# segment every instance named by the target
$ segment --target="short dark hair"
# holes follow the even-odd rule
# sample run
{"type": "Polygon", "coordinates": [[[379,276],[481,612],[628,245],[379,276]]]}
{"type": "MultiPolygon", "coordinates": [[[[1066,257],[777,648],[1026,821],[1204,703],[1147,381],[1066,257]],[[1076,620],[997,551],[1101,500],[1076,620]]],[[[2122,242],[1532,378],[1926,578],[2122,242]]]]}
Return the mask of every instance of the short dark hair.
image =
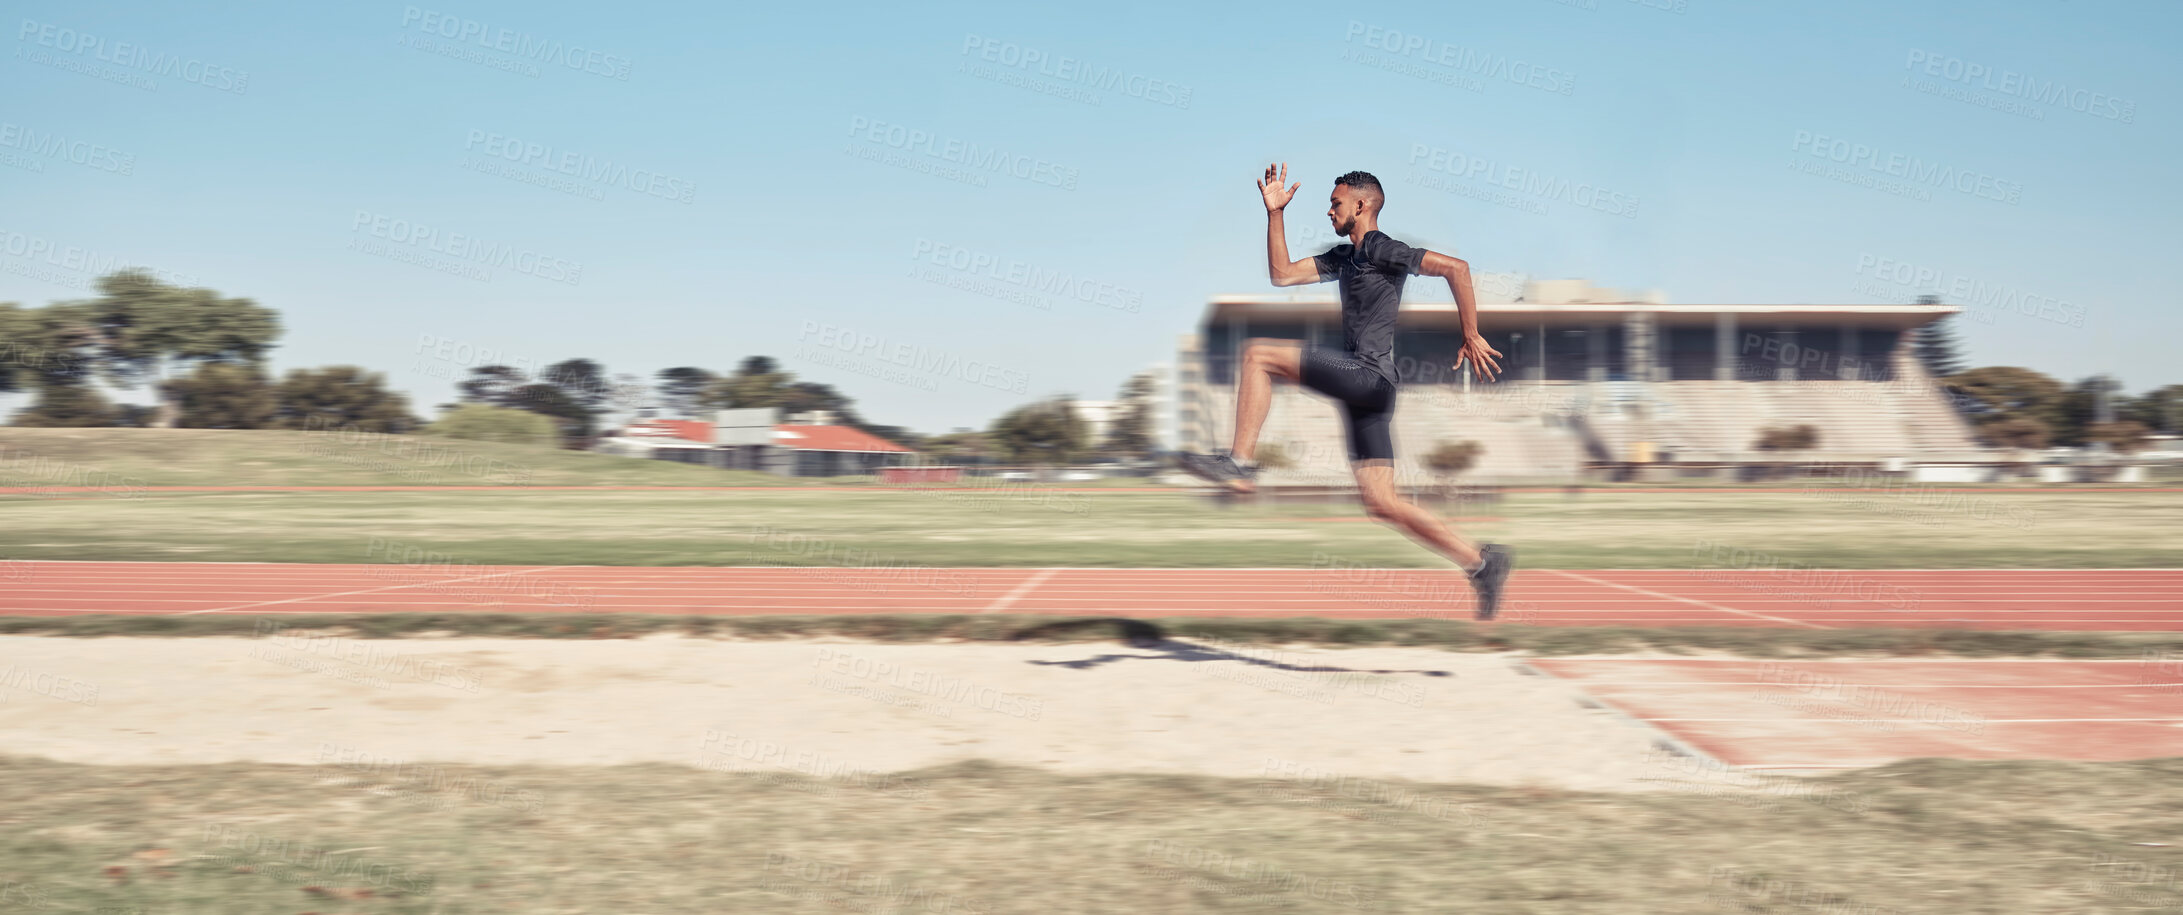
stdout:
{"type": "Polygon", "coordinates": [[[1381,187],[1377,179],[1368,172],[1360,171],[1352,171],[1337,178],[1335,182],[1337,186],[1348,186],[1368,191],[1373,194],[1385,197],[1381,187]]]}

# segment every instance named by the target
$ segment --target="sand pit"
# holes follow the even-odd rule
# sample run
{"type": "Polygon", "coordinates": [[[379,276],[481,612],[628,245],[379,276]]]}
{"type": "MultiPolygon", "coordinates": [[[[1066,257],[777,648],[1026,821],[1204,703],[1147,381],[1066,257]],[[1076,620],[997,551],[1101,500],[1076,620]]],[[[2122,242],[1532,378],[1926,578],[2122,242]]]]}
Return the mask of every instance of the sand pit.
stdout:
{"type": "Polygon", "coordinates": [[[656,762],[724,770],[797,772],[828,777],[893,772],[970,758],[1074,773],[1159,772],[1256,777],[1361,777],[1608,790],[1658,789],[1676,781],[1650,750],[1657,733],[1581,703],[1567,682],[1520,673],[1514,657],[1405,648],[1266,648],[1169,642],[1155,649],[1108,643],[1009,645],[738,642],[677,638],[583,641],[480,639],[367,640],[280,635],[261,639],[1,638],[0,743],[8,753],[95,764],[258,762],[298,764],[609,764],[656,762]]]}

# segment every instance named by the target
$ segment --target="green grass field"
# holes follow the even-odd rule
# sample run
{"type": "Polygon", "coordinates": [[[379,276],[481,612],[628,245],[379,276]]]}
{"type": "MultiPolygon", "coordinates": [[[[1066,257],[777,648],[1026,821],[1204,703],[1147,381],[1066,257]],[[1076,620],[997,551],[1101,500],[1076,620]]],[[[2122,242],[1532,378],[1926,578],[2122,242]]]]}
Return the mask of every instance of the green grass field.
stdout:
{"type": "Polygon", "coordinates": [[[1630,795],[1375,781],[1139,775],[1069,776],[971,763],[876,778],[721,772],[661,765],[619,767],[91,766],[0,758],[0,804],[11,826],[0,838],[0,903],[11,911],[207,913],[584,913],[849,912],[1052,913],[1306,912],[1619,913],[1737,912],[2082,913],[2165,911],[2183,905],[2166,846],[2183,833],[2183,806],[2172,790],[2183,759],[2109,764],[1913,762],[1755,791],[1729,788],[1681,765],[1662,765],[1663,792],[1630,795]]]}
{"type": "MultiPolygon", "coordinates": [[[[1221,507],[1206,497],[1175,493],[1057,493],[1036,491],[806,492],[778,490],[686,493],[629,491],[263,492],[1,497],[0,558],[161,561],[381,562],[409,547],[439,553],[458,564],[741,565],[925,564],[934,566],[1297,567],[1342,563],[1373,567],[1442,568],[1447,564],[1390,529],[1364,521],[1354,504],[1221,507]]],[[[2183,493],[2017,494],[1973,497],[1989,504],[1921,510],[1906,502],[1865,504],[1791,493],[1590,493],[1583,495],[1514,494],[1497,504],[1462,507],[1458,528],[1469,535],[1516,544],[1528,568],[1684,568],[1749,563],[1729,550],[1755,551],[1777,562],[1836,568],[2183,567],[2183,493]]]]}
{"type": "MultiPolygon", "coordinates": [[[[548,449],[406,437],[347,440],[327,433],[192,430],[0,428],[0,485],[105,487],[95,494],[0,495],[0,559],[378,562],[395,543],[479,564],[832,565],[854,552],[872,562],[958,566],[1248,567],[1328,565],[1437,568],[1446,564],[1391,530],[1364,521],[1354,502],[1226,505],[1190,492],[1069,491],[987,481],[936,490],[799,491],[859,481],[806,480],[548,449]],[[701,492],[504,490],[424,492],[145,492],[135,487],[170,485],[486,485],[521,481],[537,486],[762,486],[768,490],[701,492]]],[[[1496,502],[1438,506],[1468,535],[1518,544],[1530,568],[1675,568],[1751,562],[1726,551],[1750,550],[1776,562],[1838,568],[2183,566],[2183,493],[2148,491],[1901,493],[1827,487],[1801,492],[1518,492],[1496,502]]],[[[1105,481],[1094,490],[1146,485],[1134,479],[1105,481]]]]}

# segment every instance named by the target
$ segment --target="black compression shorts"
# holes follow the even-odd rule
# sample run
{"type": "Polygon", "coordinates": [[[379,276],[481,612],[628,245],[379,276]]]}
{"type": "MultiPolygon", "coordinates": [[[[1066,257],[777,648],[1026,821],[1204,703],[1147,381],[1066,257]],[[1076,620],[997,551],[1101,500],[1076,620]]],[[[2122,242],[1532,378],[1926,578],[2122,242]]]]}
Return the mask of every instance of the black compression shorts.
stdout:
{"type": "Polygon", "coordinates": [[[1302,351],[1300,379],[1303,386],[1337,401],[1343,407],[1349,457],[1352,462],[1368,460],[1394,460],[1394,451],[1391,433],[1391,422],[1396,393],[1394,385],[1370,365],[1345,351],[1306,345],[1302,351]]]}

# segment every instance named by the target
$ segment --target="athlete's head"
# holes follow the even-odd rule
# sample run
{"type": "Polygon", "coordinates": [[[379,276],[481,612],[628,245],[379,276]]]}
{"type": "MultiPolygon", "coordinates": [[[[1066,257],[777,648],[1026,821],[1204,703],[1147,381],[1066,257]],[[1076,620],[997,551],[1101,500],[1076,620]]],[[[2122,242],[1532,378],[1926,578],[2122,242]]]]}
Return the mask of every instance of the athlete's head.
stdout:
{"type": "Polygon", "coordinates": [[[1384,197],[1380,183],[1371,174],[1361,171],[1352,171],[1337,178],[1330,200],[1329,216],[1337,233],[1344,236],[1354,234],[1359,217],[1364,217],[1374,222],[1384,203],[1384,197]]]}

